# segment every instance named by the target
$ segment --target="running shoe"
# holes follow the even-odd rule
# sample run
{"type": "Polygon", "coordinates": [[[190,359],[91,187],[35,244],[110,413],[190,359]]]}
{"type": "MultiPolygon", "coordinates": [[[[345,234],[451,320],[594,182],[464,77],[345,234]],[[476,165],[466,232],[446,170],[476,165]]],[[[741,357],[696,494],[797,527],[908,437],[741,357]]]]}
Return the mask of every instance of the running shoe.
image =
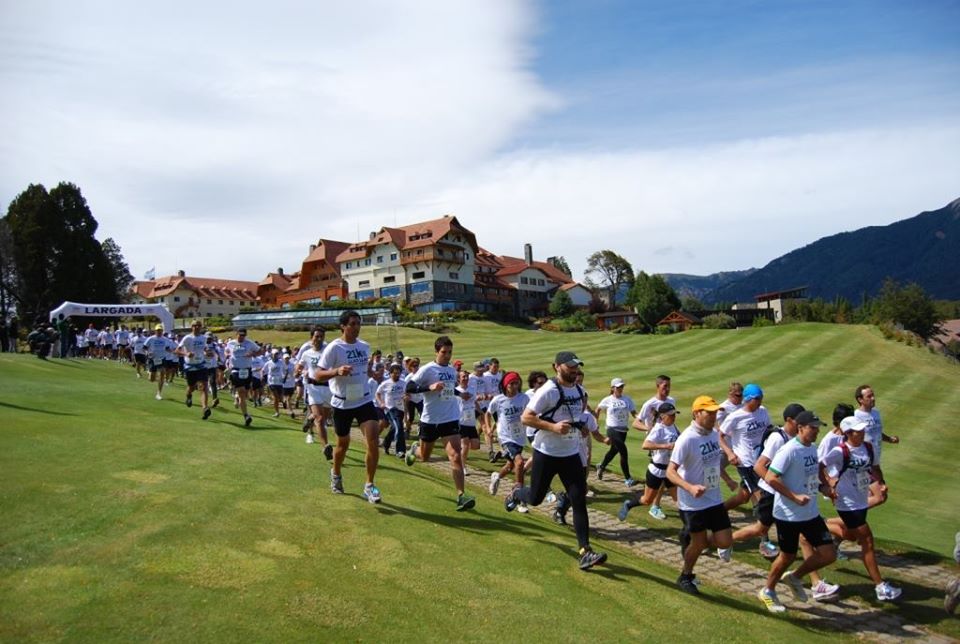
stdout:
{"type": "Polygon", "coordinates": [[[498,451],[494,454],[493,459],[491,462],[495,463],[504,457],[503,452],[499,450],[496,450],[498,451]]]}
{"type": "Polygon", "coordinates": [[[244,423],[246,427],[250,426],[252,422],[252,416],[246,414],[244,423]]]}
{"type": "Polygon", "coordinates": [[[944,601],[944,609],[949,614],[953,614],[955,611],[960,600],[960,578],[955,578],[947,584],[944,601]]]}
{"type": "Polygon", "coordinates": [[[758,597],[760,600],[766,607],[769,612],[776,613],[781,613],[786,611],[785,606],[780,601],[775,591],[772,591],[766,588],[762,588],[758,593],[758,597]]]}
{"type": "Polygon", "coordinates": [[[587,570],[592,567],[604,563],[607,559],[606,553],[598,553],[587,547],[585,548],[581,548],[579,552],[579,566],[581,570],[587,570]]]}
{"type": "Polygon", "coordinates": [[[622,504],[617,516],[620,521],[625,521],[628,515],[630,509],[629,501],[627,500],[622,503],[622,504]]]}
{"type": "Polygon", "coordinates": [[[280,413],[279,412],[275,412],[273,415],[274,418],[278,418],[280,417],[280,413]]]}
{"type": "Polygon", "coordinates": [[[193,403],[192,399],[192,395],[188,394],[186,398],[185,403],[188,408],[193,406],[192,405],[193,403]]]}
{"type": "Polygon", "coordinates": [[[491,495],[496,495],[499,485],[500,480],[500,476],[498,472],[492,472],[490,482],[488,489],[491,495]]]}
{"type": "Polygon", "coordinates": [[[811,590],[814,601],[827,601],[834,599],[838,596],[839,585],[831,584],[822,579],[816,584],[818,585],[812,587],[811,590]]]}
{"type": "Polygon", "coordinates": [[[333,448],[332,444],[327,444],[323,449],[323,453],[326,460],[331,461],[333,458],[333,448]]]}
{"type": "Polygon", "coordinates": [[[558,497],[556,508],[553,514],[554,521],[559,524],[566,525],[566,514],[569,509],[570,505],[569,499],[565,493],[561,492],[558,497]]]}
{"type": "Polygon", "coordinates": [[[366,483],[362,492],[362,496],[372,504],[376,504],[381,502],[381,494],[378,488],[373,483],[366,483]]]}
{"type": "Polygon", "coordinates": [[[551,489],[547,494],[544,499],[546,503],[555,503],[557,499],[556,495],[551,489]]]}
{"type": "Polygon", "coordinates": [[[220,402],[219,398],[215,397],[211,406],[212,408],[216,408],[220,403],[220,402]]]}
{"type": "Polygon", "coordinates": [[[759,545],[759,553],[764,557],[771,560],[776,559],[779,554],[779,547],[770,540],[764,540],[759,545]]]}
{"type": "Polygon", "coordinates": [[[526,514],[530,512],[529,508],[525,503],[521,502],[517,507],[517,511],[522,514],[526,514]]]}
{"type": "Polygon", "coordinates": [[[512,512],[518,506],[520,502],[519,493],[519,488],[515,487],[506,497],[504,501],[504,507],[507,512],[512,512]]]}
{"type": "Polygon", "coordinates": [[[842,540],[836,537],[833,537],[833,542],[837,561],[844,561],[848,560],[848,556],[841,551],[840,547],[842,540]]]}
{"type": "Polygon", "coordinates": [[[781,576],[780,581],[787,584],[790,588],[795,600],[799,602],[808,602],[808,596],[802,579],[797,577],[791,572],[787,572],[781,576]]]}
{"type": "Polygon", "coordinates": [[[210,416],[212,412],[210,408],[204,408],[203,412],[202,417],[203,420],[207,420],[210,416]]]}
{"type": "Polygon", "coordinates": [[[594,490],[590,489],[588,489],[585,494],[586,499],[587,498],[595,498],[595,494],[594,490]]]}
{"type": "Polygon", "coordinates": [[[897,599],[901,596],[902,592],[900,588],[893,586],[887,582],[883,581],[875,587],[876,594],[878,601],[892,601],[897,599]]]}
{"type": "Polygon", "coordinates": [[[456,511],[460,512],[474,508],[476,504],[476,499],[471,496],[467,496],[463,494],[458,495],[456,511]]]}
{"type": "Polygon", "coordinates": [[[305,439],[305,443],[309,445],[310,444],[314,444],[315,440],[313,434],[311,433],[307,433],[305,439]]]}
{"type": "Polygon", "coordinates": [[[603,480],[604,468],[600,463],[596,467],[596,476],[598,480],[603,480]]]}
{"type": "Polygon", "coordinates": [[[335,494],[344,494],[344,490],[342,482],[342,476],[334,474],[331,469],[331,491],[335,494]]]}
{"type": "Polygon", "coordinates": [[[405,461],[408,466],[412,466],[416,460],[415,449],[415,445],[407,451],[405,455],[405,461]]]}
{"type": "Polygon", "coordinates": [[[699,595],[700,593],[694,574],[682,574],[678,578],[676,583],[679,589],[684,592],[694,595],[699,595]]]}
{"type": "Polygon", "coordinates": [[[631,478],[627,478],[629,479],[625,479],[624,484],[628,487],[632,487],[636,485],[636,481],[631,478]]]}
{"type": "Polygon", "coordinates": [[[159,400],[163,400],[162,395],[159,393],[158,392],[155,396],[155,399],[159,401],[159,400]]]}
{"type": "Polygon", "coordinates": [[[726,563],[730,562],[732,559],[732,548],[718,548],[717,551],[718,558],[722,561],[726,563]]]}
{"type": "Polygon", "coordinates": [[[667,518],[665,514],[662,510],[660,506],[653,505],[648,512],[649,515],[655,519],[660,520],[664,520],[667,518]]]}
{"type": "Polygon", "coordinates": [[[304,420],[302,424],[302,431],[307,432],[310,428],[313,423],[313,417],[308,415],[304,417],[304,420]]]}
{"type": "Polygon", "coordinates": [[[295,419],[296,418],[295,411],[292,411],[291,409],[290,414],[291,419],[295,419]]]}
{"type": "Polygon", "coordinates": [[[395,453],[395,455],[396,457],[402,460],[404,460],[405,456],[405,452],[401,451],[399,451],[395,453]]]}

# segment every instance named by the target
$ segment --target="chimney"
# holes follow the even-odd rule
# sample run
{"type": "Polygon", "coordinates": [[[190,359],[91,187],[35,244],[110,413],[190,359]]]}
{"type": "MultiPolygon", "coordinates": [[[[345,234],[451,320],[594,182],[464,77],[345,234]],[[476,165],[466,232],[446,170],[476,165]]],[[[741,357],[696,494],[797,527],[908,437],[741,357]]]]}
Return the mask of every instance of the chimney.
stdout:
{"type": "Polygon", "coordinates": [[[183,270],[178,270],[177,273],[178,276],[182,278],[183,277],[185,277],[185,271],[183,270]]]}
{"type": "Polygon", "coordinates": [[[377,235],[378,234],[374,231],[369,233],[369,240],[373,240],[377,235]]]}
{"type": "Polygon", "coordinates": [[[533,263],[532,245],[529,242],[524,245],[524,257],[525,261],[528,266],[532,265],[533,263]]]}
{"type": "Polygon", "coordinates": [[[278,275],[282,276],[284,275],[284,271],[282,267],[278,267],[277,270],[278,275]]]}

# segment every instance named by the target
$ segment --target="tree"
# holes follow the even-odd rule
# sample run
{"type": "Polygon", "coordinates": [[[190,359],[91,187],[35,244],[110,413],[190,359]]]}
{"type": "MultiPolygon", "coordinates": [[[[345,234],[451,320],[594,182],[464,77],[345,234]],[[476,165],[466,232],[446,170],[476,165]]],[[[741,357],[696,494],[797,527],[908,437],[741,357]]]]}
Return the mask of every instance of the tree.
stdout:
{"type": "Polygon", "coordinates": [[[939,332],[941,320],[933,301],[918,284],[911,283],[901,287],[893,280],[888,278],[884,283],[874,305],[874,313],[878,321],[889,321],[901,325],[904,329],[915,333],[923,339],[928,340],[939,332]]]}
{"type": "Polygon", "coordinates": [[[565,317],[571,314],[574,310],[574,305],[570,295],[564,290],[558,288],[549,305],[548,311],[552,317],[565,317]]]}
{"type": "Polygon", "coordinates": [[[101,245],[106,260],[110,267],[114,283],[114,291],[118,301],[127,301],[130,287],[134,281],[134,277],[130,272],[129,267],[125,260],[118,244],[111,238],[107,238],[101,245]]]}
{"type": "Polygon", "coordinates": [[[642,325],[649,331],[653,331],[658,321],[674,310],[679,309],[681,305],[680,301],[672,287],[659,275],[650,276],[641,270],[627,296],[627,301],[634,309],[642,325]]]}
{"type": "Polygon", "coordinates": [[[563,256],[557,256],[551,259],[553,265],[559,270],[568,276],[572,278],[572,272],[567,262],[563,256]]]}
{"type": "Polygon", "coordinates": [[[690,294],[681,298],[681,310],[688,312],[703,311],[707,309],[700,300],[690,294]]]}
{"type": "Polygon", "coordinates": [[[622,286],[631,287],[635,281],[633,267],[625,258],[610,250],[602,250],[594,253],[587,258],[587,267],[585,274],[588,286],[604,288],[608,295],[608,302],[611,308],[615,307],[617,295],[622,286]],[[596,278],[599,282],[594,282],[592,278],[596,278]]]}

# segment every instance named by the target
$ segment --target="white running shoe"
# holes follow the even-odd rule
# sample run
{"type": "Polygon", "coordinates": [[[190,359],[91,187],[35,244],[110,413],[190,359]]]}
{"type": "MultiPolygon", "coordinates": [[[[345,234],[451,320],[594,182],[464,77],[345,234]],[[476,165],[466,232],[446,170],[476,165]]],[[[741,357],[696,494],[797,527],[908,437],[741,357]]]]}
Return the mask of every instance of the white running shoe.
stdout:
{"type": "Polygon", "coordinates": [[[551,490],[550,490],[545,497],[544,501],[547,503],[555,503],[557,499],[556,494],[551,490]]]}
{"type": "Polygon", "coordinates": [[[771,591],[763,587],[758,593],[758,597],[764,604],[769,612],[776,613],[781,613],[786,611],[786,607],[781,603],[775,591],[771,591]]]}
{"type": "Polygon", "coordinates": [[[665,514],[662,510],[660,506],[653,505],[648,512],[649,515],[655,519],[660,520],[664,520],[667,518],[665,514]]]}
{"type": "Polygon", "coordinates": [[[590,489],[589,488],[586,492],[585,497],[588,498],[595,498],[595,494],[594,490],[590,489]]]}
{"type": "Polygon", "coordinates": [[[155,399],[158,400],[163,400],[162,395],[159,393],[158,392],[155,396],[155,399]]]}
{"type": "Polygon", "coordinates": [[[372,504],[380,503],[382,498],[379,489],[374,485],[370,483],[365,484],[362,496],[372,504]]]}
{"type": "Polygon", "coordinates": [[[488,488],[490,495],[496,495],[497,493],[500,481],[500,476],[498,472],[492,472],[490,483],[488,488]]]}
{"type": "Polygon", "coordinates": [[[717,548],[717,554],[720,560],[726,563],[730,562],[732,559],[732,548],[717,548]]]}
{"type": "Polygon", "coordinates": [[[518,506],[516,510],[520,513],[525,514],[529,513],[529,508],[526,504],[521,502],[518,506]]]}
{"type": "Polygon", "coordinates": [[[822,579],[817,585],[811,588],[812,596],[815,601],[828,601],[837,597],[839,589],[839,585],[829,583],[822,579]]]}
{"type": "Polygon", "coordinates": [[[311,432],[306,434],[306,438],[305,440],[306,444],[314,444],[315,441],[313,436],[311,432]]]}
{"type": "Polygon", "coordinates": [[[787,572],[781,577],[780,581],[786,583],[790,588],[796,601],[801,602],[808,602],[808,597],[802,579],[797,577],[791,572],[787,572]]]}
{"type": "Polygon", "coordinates": [[[883,581],[875,587],[876,594],[878,601],[892,601],[897,599],[901,596],[902,592],[900,588],[893,586],[886,581],[883,581]]]}
{"type": "Polygon", "coordinates": [[[467,467],[465,465],[463,466],[462,467],[463,475],[464,477],[468,476],[469,472],[467,467]]]}

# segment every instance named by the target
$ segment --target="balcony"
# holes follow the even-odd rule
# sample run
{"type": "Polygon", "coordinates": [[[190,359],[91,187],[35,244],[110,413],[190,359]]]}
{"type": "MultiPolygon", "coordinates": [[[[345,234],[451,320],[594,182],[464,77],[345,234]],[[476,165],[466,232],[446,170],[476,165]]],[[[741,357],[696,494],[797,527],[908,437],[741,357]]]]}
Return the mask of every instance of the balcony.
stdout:
{"type": "Polygon", "coordinates": [[[463,265],[466,260],[464,249],[454,246],[446,246],[437,244],[436,245],[401,251],[400,264],[404,266],[421,262],[431,262],[435,261],[458,265],[463,265]]]}

